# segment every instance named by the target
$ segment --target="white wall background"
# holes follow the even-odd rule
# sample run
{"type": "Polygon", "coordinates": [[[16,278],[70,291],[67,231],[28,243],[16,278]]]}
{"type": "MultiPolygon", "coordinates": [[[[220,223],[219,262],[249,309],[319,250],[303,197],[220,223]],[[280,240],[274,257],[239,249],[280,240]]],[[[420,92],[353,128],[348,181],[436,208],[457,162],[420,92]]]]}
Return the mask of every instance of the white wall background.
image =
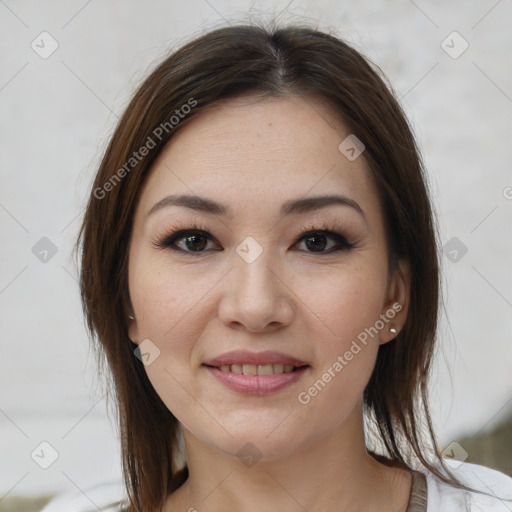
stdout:
{"type": "MultiPolygon", "coordinates": [[[[433,384],[433,409],[442,447],[461,434],[473,434],[501,420],[512,405],[512,276],[511,269],[512,171],[512,75],[510,61],[512,50],[512,5],[509,0],[451,1],[432,0],[284,1],[205,0],[144,2],[135,0],[50,2],[5,0],[0,2],[0,219],[1,233],[0,316],[0,495],[57,491],[84,487],[119,476],[118,446],[95,375],[94,357],[89,349],[82,318],[71,251],[91,179],[108,136],[136,84],[171,46],[181,44],[204,29],[229,21],[268,16],[275,11],[283,21],[305,16],[326,29],[332,28],[370,56],[390,78],[414,124],[428,165],[444,243],[456,236],[469,250],[456,264],[444,257],[447,313],[441,333],[441,346],[433,384]],[[45,440],[57,450],[59,458],[45,471],[29,455],[45,440]],[[457,58],[450,57],[440,45],[451,32],[458,31],[470,47],[457,58]],[[33,254],[32,247],[43,237],[48,237],[59,251],[44,264],[33,254]],[[51,41],[37,36],[45,30],[58,42],[58,49],[45,60],[30,47],[33,40],[41,52],[50,49],[51,41]]],[[[450,52],[459,53],[465,43],[449,37],[450,52]]],[[[42,448],[48,461],[50,450],[42,448]]]]}

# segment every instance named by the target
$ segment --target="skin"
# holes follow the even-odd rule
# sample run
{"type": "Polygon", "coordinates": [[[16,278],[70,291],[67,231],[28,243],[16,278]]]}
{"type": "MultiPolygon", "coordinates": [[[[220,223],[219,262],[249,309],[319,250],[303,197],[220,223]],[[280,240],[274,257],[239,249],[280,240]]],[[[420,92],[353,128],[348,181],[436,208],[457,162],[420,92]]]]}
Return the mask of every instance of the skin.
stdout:
{"type": "Polygon", "coordinates": [[[402,261],[398,270],[389,277],[384,222],[378,193],[363,155],[350,162],[337,148],[350,132],[333,118],[329,108],[318,99],[266,99],[248,96],[219,105],[197,116],[173,138],[155,162],[144,185],[135,213],[129,255],[129,287],[133,318],[128,333],[135,344],[149,338],[161,353],[145,370],[157,393],[183,426],[190,478],[168,499],[164,510],[197,510],[201,512],[229,510],[332,511],[406,511],[412,478],[408,471],[389,468],[375,461],[366,451],[362,419],[362,393],[372,373],[379,346],[395,338],[389,327],[399,330],[406,320],[410,282],[408,266],[402,261]],[[234,349],[254,351],[277,350],[306,361],[311,366],[298,382],[268,396],[246,396],[222,386],[201,363],[234,349]],[[298,394],[307,390],[347,350],[360,333],[377,322],[397,302],[403,307],[348,363],[308,404],[299,403],[298,394]],[[348,197],[360,204],[365,216],[348,206],[333,205],[307,213],[280,216],[279,208],[287,200],[337,193],[348,197]],[[209,198],[230,207],[232,215],[223,217],[178,206],[165,207],[147,215],[153,205],[169,194],[190,194],[209,198]],[[181,229],[192,228],[195,220],[213,239],[199,239],[202,252],[197,255],[183,237],[175,243],[188,253],[154,245],[172,233],[176,221],[181,229]],[[342,233],[354,248],[328,253],[337,241],[326,237],[323,253],[296,239],[311,228],[342,233]],[[235,250],[248,235],[256,240],[263,252],[249,264],[235,250]],[[236,454],[248,442],[256,447],[261,458],[252,467],[246,467],[236,454]]]}

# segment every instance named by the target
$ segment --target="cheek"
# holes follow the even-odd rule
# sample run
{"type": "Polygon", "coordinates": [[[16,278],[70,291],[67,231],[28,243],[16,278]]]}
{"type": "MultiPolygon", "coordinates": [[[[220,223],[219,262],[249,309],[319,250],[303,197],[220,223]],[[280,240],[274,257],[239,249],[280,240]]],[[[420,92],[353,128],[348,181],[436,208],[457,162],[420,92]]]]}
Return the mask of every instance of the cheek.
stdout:
{"type": "Polygon", "coordinates": [[[326,345],[337,350],[354,338],[361,332],[375,324],[380,314],[387,284],[385,271],[377,266],[354,266],[328,271],[323,275],[316,275],[315,279],[307,282],[297,281],[297,295],[303,299],[305,305],[319,320],[316,324],[327,336],[318,336],[319,340],[324,339],[326,345]]]}
{"type": "MultiPolygon", "coordinates": [[[[305,297],[305,305],[320,320],[309,323],[311,329],[308,335],[314,341],[316,357],[319,362],[313,377],[304,390],[303,400],[319,413],[322,408],[329,404],[345,404],[349,409],[360,396],[372,373],[379,347],[379,337],[375,327],[380,315],[387,282],[385,269],[376,265],[346,267],[317,278],[299,290],[297,295],[305,297]]],[[[341,420],[333,414],[332,421],[341,420]]],[[[343,406],[339,412],[343,416],[343,406]]]]}
{"type": "Polygon", "coordinates": [[[154,389],[171,412],[186,426],[188,417],[182,417],[180,413],[190,409],[191,399],[189,379],[191,356],[195,342],[203,327],[194,313],[194,308],[205,292],[200,282],[194,283],[192,276],[183,272],[175,272],[159,262],[143,256],[139,258],[133,257],[130,270],[130,296],[137,319],[138,340],[149,339],[158,347],[158,355],[151,364],[145,366],[144,369],[154,389]]]}
{"type": "Polygon", "coordinates": [[[165,260],[166,255],[147,254],[141,251],[131,255],[129,272],[130,296],[137,319],[137,335],[138,341],[149,339],[158,347],[159,353],[158,358],[150,365],[145,366],[145,370],[154,388],[171,410],[180,410],[190,404],[190,394],[182,391],[184,384],[190,393],[191,366],[195,364],[194,351],[198,340],[207,328],[208,316],[205,311],[208,301],[208,293],[220,278],[217,274],[198,271],[196,267],[183,265],[178,269],[165,260]]]}
{"type": "Polygon", "coordinates": [[[316,358],[318,362],[313,375],[304,384],[297,398],[303,409],[300,418],[310,422],[312,417],[322,418],[319,432],[339,427],[345,420],[359,400],[371,376],[375,363],[379,347],[379,338],[371,329],[379,318],[385,282],[380,275],[353,271],[330,275],[330,279],[318,281],[315,287],[311,288],[306,304],[322,321],[309,324],[314,328],[307,334],[314,341],[316,358]]]}
{"type": "Polygon", "coordinates": [[[133,307],[137,314],[140,336],[153,338],[162,342],[167,338],[172,339],[171,333],[183,331],[189,317],[194,316],[194,312],[200,305],[202,300],[218,279],[211,273],[206,274],[199,272],[202,278],[198,278],[198,271],[186,266],[175,268],[165,260],[165,254],[156,258],[152,255],[133,255],[130,264],[130,296],[133,307]]]}

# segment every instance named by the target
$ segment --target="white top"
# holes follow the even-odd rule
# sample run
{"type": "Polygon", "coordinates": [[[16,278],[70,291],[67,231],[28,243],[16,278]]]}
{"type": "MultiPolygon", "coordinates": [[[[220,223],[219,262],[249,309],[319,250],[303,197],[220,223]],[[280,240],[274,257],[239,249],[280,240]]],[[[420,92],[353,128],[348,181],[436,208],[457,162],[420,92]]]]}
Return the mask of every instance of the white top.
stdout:
{"type": "MultiPolygon", "coordinates": [[[[442,482],[434,475],[426,470],[419,470],[426,475],[427,489],[427,512],[512,512],[512,507],[512,477],[498,471],[483,466],[470,463],[461,463],[457,461],[445,459],[445,461],[455,475],[465,484],[473,488],[485,491],[511,500],[507,502],[482,494],[460,490],[442,482]]],[[[83,493],[78,491],[61,495],[54,498],[40,512],[97,512],[99,508],[104,512],[119,512],[125,496],[123,482],[114,482],[100,485],[85,489],[83,493]]]]}
{"type": "Polygon", "coordinates": [[[478,493],[465,491],[446,484],[442,482],[430,472],[422,471],[427,477],[427,512],[512,512],[512,477],[498,471],[477,464],[465,463],[449,459],[443,459],[457,478],[468,486],[510,500],[506,501],[478,493]]]}

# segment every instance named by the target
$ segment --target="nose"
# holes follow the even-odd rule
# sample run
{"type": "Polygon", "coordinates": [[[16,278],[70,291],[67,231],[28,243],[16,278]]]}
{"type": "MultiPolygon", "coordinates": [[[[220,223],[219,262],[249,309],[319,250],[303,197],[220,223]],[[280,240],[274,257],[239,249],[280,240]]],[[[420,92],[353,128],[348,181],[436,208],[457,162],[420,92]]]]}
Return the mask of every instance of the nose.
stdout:
{"type": "Polygon", "coordinates": [[[262,254],[254,261],[249,263],[238,255],[234,255],[233,269],[226,277],[223,283],[224,288],[218,311],[220,320],[228,327],[238,329],[245,329],[251,332],[271,332],[287,326],[292,322],[295,310],[293,295],[290,284],[290,276],[284,275],[282,265],[263,250],[262,254]]]}

